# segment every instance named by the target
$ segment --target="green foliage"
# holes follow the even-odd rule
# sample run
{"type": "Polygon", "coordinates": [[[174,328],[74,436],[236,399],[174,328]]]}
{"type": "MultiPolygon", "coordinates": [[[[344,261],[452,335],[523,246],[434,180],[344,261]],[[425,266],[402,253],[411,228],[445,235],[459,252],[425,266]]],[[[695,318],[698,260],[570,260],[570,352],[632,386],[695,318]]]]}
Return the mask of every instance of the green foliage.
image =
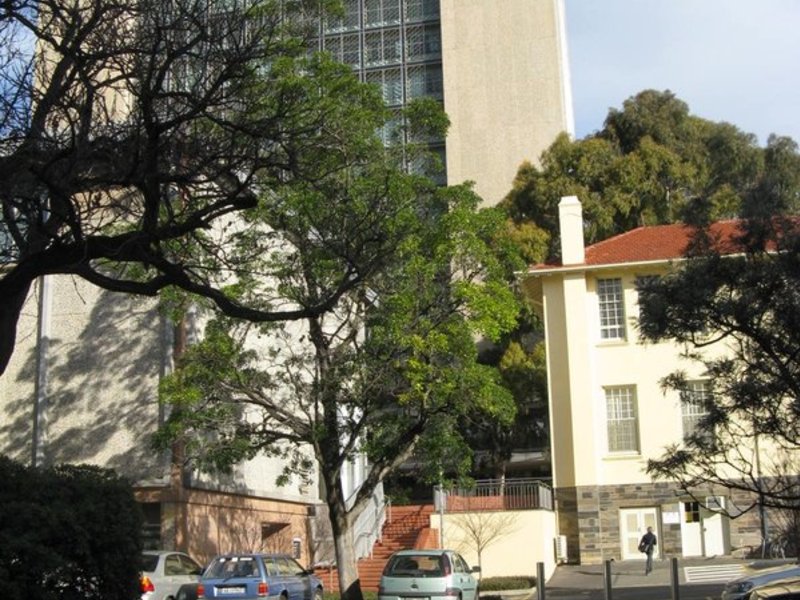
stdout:
{"type": "Polygon", "coordinates": [[[731,124],[713,122],[691,115],[687,105],[668,91],[646,90],[625,101],[621,110],[612,109],[600,131],[581,140],[572,141],[565,135],[560,136],[542,156],[540,169],[527,163],[521,166],[510,192],[502,204],[515,228],[528,258],[539,262],[558,253],[558,203],[564,195],[577,195],[583,204],[587,243],[593,243],[639,226],[685,221],[712,220],[736,217],[764,209],[764,205],[781,206],[783,211],[797,211],[800,183],[797,175],[800,158],[795,144],[787,138],[771,137],[766,148],[759,148],[755,136],[744,133],[731,124]],[[536,228],[543,230],[540,239],[550,238],[548,252],[524,242],[536,228]]]}
{"type": "Polygon", "coordinates": [[[24,467],[4,457],[0,457],[0,543],[0,572],[6,597],[14,598],[49,599],[135,599],[140,597],[139,585],[141,516],[129,484],[110,471],[88,466],[62,466],[43,470],[24,467]]]}
{"type": "MultiPolygon", "coordinates": [[[[440,189],[428,178],[405,171],[405,157],[382,145],[375,134],[378,119],[387,115],[367,107],[352,107],[356,122],[348,133],[353,139],[344,146],[350,153],[335,169],[325,164],[313,181],[293,181],[247,213],[247,227],[240,227],[226,256],[242,273],[267,274],[275,293],[266,298],[261,277],[240,277],[236,293],[252,302],[319,308],[298,324],[279,323],[257,329],[250,323],[217,318],[208,324],[203,340],[186,351],[176,372],[164,381],[160,396],[175,409],[158,439],[161,447],[180,441],[191,457],[207,468],[224,468],[260,452],[288,459],[282,481],[309,474],[311,456],[318,462],[329,489],[337,488],[341,467],[359,452],[366,452],[374,473],[362,495],[418,448],[423,448],[431,468],[461,473],[470,468],[470,454],[457,425],[471,412],[501,423],[510,423],[515,412],[512,400],[497,371],[477,362],[476,335],[496,340],[515,325],[520,305],[504,280],[508,271],[522,266],[507,235],[504,216],[496,210],[478,210],[479,199],[467,185],[440,189]]],[[[439,131],[446,123],[440,109],[422,101],[409,108],[409,124],[418,132],[439,131]]]]}
{"type": "Polygon", "coordinates": [[[482,592],[516,590],[529,589],[536,586],[536,576],[497,576],[495,577],[483,577],[480,581],[480,588],[482,592]]]}

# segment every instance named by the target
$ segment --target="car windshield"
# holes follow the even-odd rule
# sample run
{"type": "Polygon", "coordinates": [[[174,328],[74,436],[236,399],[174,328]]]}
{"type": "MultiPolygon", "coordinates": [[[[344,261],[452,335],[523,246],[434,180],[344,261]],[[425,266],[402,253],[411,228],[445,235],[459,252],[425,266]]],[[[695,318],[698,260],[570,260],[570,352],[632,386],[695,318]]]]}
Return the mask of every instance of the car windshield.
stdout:
{"type": "Polygon", "coordinates": [[[251,556],[235,556],[231,557],[220,557],[211,564],[204,577],[218,579],[226,579],[258,576],[258,568],[255,557],[251,556]]]}
{"type": "Polygon", "coordinates": [[[142,554],[140,563],[142,571],[147,572],[155,572],[158,562],[158,555],[152,554],[142,554]]]}
{"type": "Polygon", "coordinates": [[[385,575],[396,577],[440,577],[445,575],[444,570],[443,557],[439,555],[421,554],[406,554],[395,556],[388,564],[385,571],[385,575]]]}

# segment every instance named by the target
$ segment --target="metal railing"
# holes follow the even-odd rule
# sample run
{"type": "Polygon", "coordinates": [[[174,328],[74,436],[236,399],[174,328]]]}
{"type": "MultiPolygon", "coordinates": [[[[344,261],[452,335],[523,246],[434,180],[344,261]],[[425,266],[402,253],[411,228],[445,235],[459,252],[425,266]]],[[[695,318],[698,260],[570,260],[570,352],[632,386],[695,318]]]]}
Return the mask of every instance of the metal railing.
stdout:
{"type": "Polygon", "coordinates": [[[535,509],[554,510],[552,487],[542,480],[529,478],[519,479],[500,479],[478,480],[473,486],[444,489],[445,512],[459,512],[489,510],[516,510],[535,509]]]}
{"type": "Polygon", "coordinates": [[[383,486],[378,486],[370,500],[369,504],[358,516],[355,524],[354,535],[354,544],[357,558],[371,557],[376,541],[381,541],[383,526],[386,520],[387,504],[383,491],[383,486]]]}

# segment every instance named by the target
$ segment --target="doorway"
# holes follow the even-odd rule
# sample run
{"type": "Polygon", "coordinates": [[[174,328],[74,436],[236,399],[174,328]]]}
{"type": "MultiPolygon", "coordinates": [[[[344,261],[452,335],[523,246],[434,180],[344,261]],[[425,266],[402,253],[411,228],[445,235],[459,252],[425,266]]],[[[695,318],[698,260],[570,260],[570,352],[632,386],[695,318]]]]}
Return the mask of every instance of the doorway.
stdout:
{"type": "Polygon", "coordinates": [[[683,557],[700,556],[709,557],[730,554],[730,530],[729,517],[719,511],[725,508],[726,498],[717,496],[711,496],[706,499],[705,504],[694,500],[681,502],[681,525],[682,553],[683,557]]]}
{"type": "MultiPolygon", "coordinates": [[[[623,560],[634,560],[639,559],[643,560],[647,557],[637,549],[641,538],[646,532],[648,527],[652,527],[655,534],[661,539],[658,529],[658,507],[641,507],[637,508],[620,509],[621,545],[622,543],[621,555],[623,560]]],[[[660,555],[660,547],[657,543],[652,556],[657,559],[660,555]]]]}

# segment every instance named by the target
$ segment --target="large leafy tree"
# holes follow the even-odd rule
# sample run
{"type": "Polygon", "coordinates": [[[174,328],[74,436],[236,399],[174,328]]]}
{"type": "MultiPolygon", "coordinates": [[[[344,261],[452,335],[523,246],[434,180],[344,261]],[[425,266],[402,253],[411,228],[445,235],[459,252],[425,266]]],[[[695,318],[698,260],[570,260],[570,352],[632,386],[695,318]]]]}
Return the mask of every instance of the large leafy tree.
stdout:
{"type": "Polygon", "coordinates": [[[427,179],[390,166],[384,169],[377,164],[301,186],[254,215],[252,226],[242,233],[241,248],[256,247],[263,263],[283,266],[281,271],[269,269],[288,303],[301,306],[317,304],[343,270],[359,267],[349,253],[330,246],[330,239],[365,247],[364,254],[392,252],[324,312],[297,322],[260,326],[221,317],[208,323],[203,341],[188,348],[177,371],[164,382],[163,397],[176,408],[161,439],[165,443],[182,442],[188,457],[209,468],[223,468],[259,453],[285,458],[284,480],[319,472],[333,530],[341,593],[347,598],[361,599],[353,537],[354,522],[382,480],[417,452],[434,472],[462,473],[471,463],[457,425],[471,413],[479,412],[506,423],[513,418],[514,404],[494,369],[478,364],[475,335],[496,339],[513,324],[518,306],[503,277],[507,268],[497,250],[505,247],[503,217],[494,210],[477,211],[478,200],[468,187],[438,188],[427,179]],[[361,453],[369,460],[365,480],[351,499],[346,497],[341,475],[348,462],[361,453]]]}
{"type": "Polygon", "coordinates": [[[736,217],[755,209],[760,203],[752,191],[766,188],[783,194],[789,210],[797,210],[798,190],[797,172],[800,161],[793,140],[772,135],[765,148],[758,146],[756,138],[727,123],[710,121],[691,114],[687,105],[668,91],[646,90],[626,100],[621,109],[610,110],[602,129],[580,140],[570,140],[566,134],[560,136],[542,156],[540,168],[526,163],[520,168],[511,190],[503,203],[530,262],[538,262],[557,251],[558,219],[557,205],[563,195],[577,195],[582,201],[586,224],[587,243],[592,243],[637,227],[696,219],[701,215],[710,220],[736,217]],[[550,243],[542,250],[542,239],[550,243]]]}
{"type": "MultiPolygon", "coordinates": [[[[147,0],[13,0],[4,4],[0,19],[0,349],[0,374],[6,367],[14,348],[16,323],[33,281],[43,275],[61,273],[81,277],[108,290],[149,295],[176,288],[208,299],[227,314],[260,322],[317,316],[365,275],[350,268],[330,277],[327,287],[305,305],[279,306],[268,272],[261,273],[262,286],[248,296],[227,293],[226,289],[250,278],[250,268],[232,259],[226,250],[239,230],[228,225],[233,216],[271,203],[284,187],[298,181],[313,184],[321,175],[368,161],[369,138],[384,119],[382,101],[355,80],[346,68],[306,52],[309,27],[332,2],[263,0],[235,3],[213,0],[176,0],[168,4],[147,0]]],[[[379,262],[385,253],[372,254],[379,262]]]]}

